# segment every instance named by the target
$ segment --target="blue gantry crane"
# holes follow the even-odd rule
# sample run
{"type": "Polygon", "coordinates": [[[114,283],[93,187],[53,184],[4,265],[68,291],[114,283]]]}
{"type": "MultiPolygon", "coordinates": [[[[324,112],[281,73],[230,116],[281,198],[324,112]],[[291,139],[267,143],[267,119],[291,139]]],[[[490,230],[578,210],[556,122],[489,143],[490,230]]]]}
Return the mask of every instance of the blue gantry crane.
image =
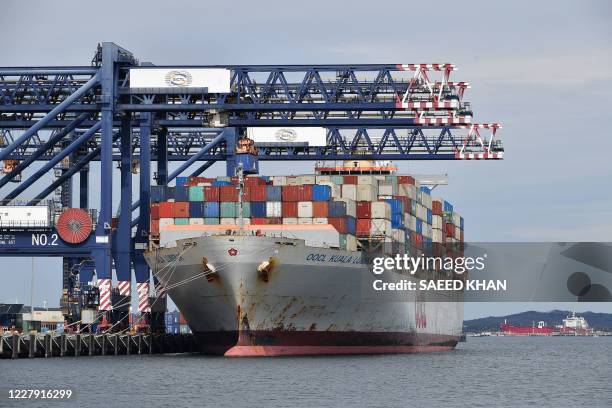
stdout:
{"type": "MultiPolygon", "coordinates": [[[[227,175],[234,175],[237,164],[251,166],[254,172],[260,160],[440,160],[503,159],[503,146],[496,134],[499,124],[473,124],[471,105],[463,97],[470,84],[449,80],[456,67],[450,64],[240,65],[208,66],[158,66],[138,61],[132,53],[112,43],[99,43],[90,65],[50,67],[0,67],[0,159],[3,163],[0,188],[11,189],[0,201],[0,256],[55,256],[64,257],[64,287],[67,298],[73,297],[73,274],[79,274],[81,283],[91,281],[94,271],[98,281],[110,286],[113,268],[119,282],[130,282],[133,269],[138,285],[148,292],[149,271],[142,254],[149,241],[149,209],[152,163],[156,163],[155,183],[163,186],[196,165],[190,175],[198,176],[217,161],[226,161],[227,175]],[[48,223],[36,224],[3,221],[1,211],[18,202],[32,206],[41,204],[59,190],[60,197],[52,202],[48,223]],[[100,162],[99,204],[95,212],[89,204],[89,163],[100,162]],[[278,139],[259,142],[256,157],[237,148],[238,144],[263,128],[278,139]],[[119,216],[113,217],[113,162],[117,162],[120,170],[119,216]],[[324,129],[324,143],[314,143],[307,138],[296,141],[296,129],[324,129]],[[73,208],[71,179],[79,175],[78,209],[73,208]],[[53,172],[54,180],[34,194],[33,189],[48,172],[53,172]],[[132,197],[133,173],[139,173],[139,197],[132,197]],[[180,166],[170,174],[168,162],[181,162],[180,166]],[[22,180],[21,176],[26,169],[32,173],[22,180]]],[[[118,300],[100,299],[107,309],[118,300]]],[[[119,292],[129,298],[129,284],[119,292]]]]}

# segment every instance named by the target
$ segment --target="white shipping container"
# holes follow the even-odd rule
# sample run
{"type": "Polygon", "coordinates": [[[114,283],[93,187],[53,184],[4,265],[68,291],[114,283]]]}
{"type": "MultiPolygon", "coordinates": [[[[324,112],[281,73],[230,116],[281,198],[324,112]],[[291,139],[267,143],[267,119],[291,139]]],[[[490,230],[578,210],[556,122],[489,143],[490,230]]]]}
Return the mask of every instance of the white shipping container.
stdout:
{"type": "Polygon", "coordinates": [[[398,194],[396,195],[407,197],[411,199],[415,199],[416,197],[416,189],[415,185],[407,184],[399,184],[398,187],[398,194]]]}
{"type": "Polygon", "coordinates": [[[432,242],[441,243],[443,243],[443,234],[441,229],[432,229],[432,242]]]}
{"type": "Polygon", "coordinates": [[[437,215],[432,215],[432,226],[434,229],[438,229],[440,230],[443,228],[442,217],[443,216],[437,215]]]}
{"type": "Polygon", "coordinates": [[[352,184],[346,184],[342,185],[342,198],[347,198],[353,200],[357,200],[357,186],[352,184]]]}
{"type": "Polygon", "coordinates": [[[421,204],[417,203],[416,208],[416,217],[424,221],[427,221],[427,209],[421,204]]]}
{"type": "Polygon", "coordinates": [[[394,187],[395,185],[394,183],[385,181],[379,181],[378,186],[378,195],[383,196],[391,196],[395,195],[394,187]]]}
{"type": "Polygon", "coordinates": [[[49,208],[46,206],[0,206],[0,226],[5,227],[18,226],[29,227],[27,226],[36,227],[45,227],[50,226],[50,219],[49,208]]]}
{"type": "Polygon", "coordinates": [[[312,185],[316,184],[316,179],[314,175],[303,175],[298,177],[300,184],[305,185],[312,185]]]}
{"type": "Polygon", "coordinates": [[[287,177],[285,176],[273,176],[272,181],[274,186],[283,186],[287,185],[287,177]]]}
{"type": "Polygon", "coordinates": [[[210,186],[213,184],[209,182],[203,182],[201,183],[197,183],[197,186],[210,186]]]}
{"type": "Polygon", "coordinates": [[[299,177],[295,176],[290,176],[288,177],[287,178],[287,185],[291,186],[295,186],[300,185],[300,182],[299,177]]]}
{"type": "Polygon", "coordinates": [[[328,218],[324,217],[316,217],[318,218],[313,218],[313,224],[328,224],[328,218]]]}
{"type": "Polygon", "coordinates": [[[337,184],[335,184],[330,181],[331,182],[322,182],[318,184],[330,186],[331,190],[331,197],[334,198],[338,198],[342,197],[342,186],[337,184]]]}
{"type": "Polygon", "coordinates": [[[172,218],[160,218],[159,221],[159,226],[160,230],[167,226],[174,225],[174,219],[172,218]]]}
{"type": "Polygon", "coordinates": [[[389,203],[382,201],[373,201],[371,204],[371,218],[390,219],[391,215],[391,208],[389,203]]]}
{"type": "Polygon", "coordinates": [[[331,184],[331,176],[327,175],[316,175],[315,180],[317,185],[318,184],[327,184],[327,183],[331,184]]]}
{"type": "Polygon", "coordinates": [[[417,227],[416,229],[417,220],[416,216],[409,214],[410,220],[410,225],[409,229],[416,232],[417,227]]]}
{"type": "Polygon", "coordinates": [[[306,225],[313,224],[313,219],[311,218],[302,217],[298,218],[298,224],[302,225],[306,225]]]}
{"type": "Polygon", "coordinates": [[[377,182],[372,175],[359,175],[358,178],[357,184],[360,185],[376,185],[377,182]]]}
{"type": "MultiPolygon", "coordinates": [[[[377,190],[375,185],[369,184],[358,184],[357,187],[357,201],[376,201],[377,195],[377,190]]],[[[363,177],[362,175],[358,177],[363,177]]]]}
{"type": "Polygon", "coordinates": [[[403,230],[395,229],[393,231],[393,240],[397,242],[404,243],[405,241],[405,233],[403,230]]]}
{"type": "Polygon", "coordinates": [[[346,250],[349,251],[357,251],[357,240],[355,236],[353,235],[347,234],[346,237],[346,250]]]}
{"type": "Polygon", "coordinates": [[[266,216],[267,218],[278,217],[282,217],[282,202],[278,201],[268,201],[266,204],[266,216]]]}
{"type": "Polygon", "coordinates": [[[388,235],[392,232],[392,227],[391,222],[387,219],[379,219],[371,218],[371,235],[388,235]]]}
{"type": "Polygon", "coordinates": [[[460,215],[458,213],[454,212],[453,213],[453,223],[455,226],[460,227],[460,215]]]}
{"type": "Polygon", "coordinates": [[[292,217],[282,218],[283,224],[290,225],[294,225],[298,224],[298,218],[292,217]]]}
{"type": "Polygon", "coordinates": [[[432,238],[432,230],[431,225],[423,223],[422,226],[422,235],[427,238],[432,238]]]}
{"type": "Polygon", "coordinates": [[[223,225],[236,225],[236,223],[235,218],[220,218],[220,224],[223,225]]]}
{"type": "Polygon", "coordinates": [[[301,218],[312,218],[313,214],[313,205],[311,201],[300,201],[302,202],[298,202],[298,217],[301,218]]]}
{"type": "Polygon", "coordinates": [[[386,176],[384,175],[374,175],[372,176],[373,178],[376,182],[377,183],[379,181],[384,181],[386,180],[386,176]]]}
{"type": "Polygon", "coordinates": [[[189,218],[189,225],[204,225],[204,219],[202,218],[189,218]]]}
{"type": "Polygon", "coordinates": [[[230,93],[230,70],[223,68],[200,68],[169,67],[165,68],[134,68],[129,70],[130,80],[130,88],[158,88],[167,89],[171,88],[178,89],[193,89],[206,88],[208,93],[230,93]]]}
{"type": "Polygon", "coordinates": [[[454,238],[458,241],[460,241],[461,237],[461,230],[459,228],[455,228],[454,234],[454,238]]]}
{"type": "Polygon", "coordinates": [[[423,205],[424,206],[428,209],[431,209],[432,207],[432,200],[430,195],[425,193],[422,193],[421,196],[421,201],[423,205]]]}

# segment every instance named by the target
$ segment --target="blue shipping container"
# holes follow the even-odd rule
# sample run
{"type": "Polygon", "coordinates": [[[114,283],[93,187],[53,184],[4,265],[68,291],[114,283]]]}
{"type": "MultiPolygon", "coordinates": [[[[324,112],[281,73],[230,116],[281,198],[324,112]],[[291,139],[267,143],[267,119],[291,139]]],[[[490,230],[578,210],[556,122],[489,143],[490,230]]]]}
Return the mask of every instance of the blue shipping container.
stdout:
{"type": "Polygon", "coordinates": [[[453,205],[446,201],[444,201],[443,206],[443,211],[445,212],[452,213],[453,211],[453,205]]]}
{"type": "Polygon", "coordinates": [[[188,177],[183,176],[179,176],[175,178],[176,182],[176,186],[184,186],[188,181],[188,177]]]}
{"type": "Polygon", "coordinates": [[[420,234],[422,234],[422,220],[418,219],[416,221],[416,232],[420,234]]]}
{"type": "Polygon", "coordinates": [[[331,217],[341,217],[346,216],[346,203],[341,201],[330,201],[328,207],[328,216],[331,217]]]}
{"type": "Polygon", "coordinates": [[[175,200],[178,201],[189,201],[189,187],[180,186],[175,188],[175,200]]]}
{"type": "Polygon", "coordinates": [[[166,190],[165,191],[165,186],[151,186],[150,194],[150,198],[151,202],[156,203],[161,202],[166,200],[165,196],[166,190]]]}
{"type": "Polygon", "coordinates": [[[331,197],[331,187],[327,185],[313,185],[312,190],[312,195],[313,201],[328,201],[331,197]]]}
{"type": "Polygon", "coordinates": [[[193,202],[189,202],[189,217],[192,218],[204,218],[204,207],[202,202],[198,202],[192,201],[193,202]]]}
{"type": "Polygon", "coordinates": [[[353,217],[347,216],[346,218],[347,232],[348,234],[355,235],[356,231],[356,219],[353,217]]]}
{"type": "Polygon", "coordinates": [[[386,199],[385,201],[389,203],[391,207],[391,213],[394,214],[403,214],[403,202],[397,199],[386,199]]]}
{"type": "Polygon", "coordinates": [[[220,213],[220,209],[219,204],[218,202],[205,202],[203,203],[203,207],[204,213],[203,218],[218,218],[220,213]]]}
{"type": "Polygon", "coordinates": [[[280,186],[266,186],[266,195],[267,201],[282,201],[282,187],[280,186]]]}
{"type": "Polygon", "coordinates": [[[423,186],[421,187],[420,188],[421,192],[425,193],[426,194],[430,195],[431,191],[428,187],[424,186],[423,186]]]}
{"type": "Polygon", "coordinates": [[[230,181],[216,180],[212,182],[212,186],[228,186],[232,185],[230,181]]]}
{"type": "Polygon", "coordinates": [[[460,229],[463,230],[464,230],[464,218],[462,217],[460,217],[460,229]]]}
{"type": "Polygon", "coordinates": [[[266,202],[251,202],[250,204],[251,216],[252,217],[260,218],[265,217],[266,217],[266,202]]]}
{"type": "Polygon", "coordinates": [[[175,199],[176,193],[176,188],[174,187],[166,187],[165,190],[165,200],[174,199],[175,199]]]}
{"type": "Polygon", "coordinates": [[[432,212],[430,209],[427,209],[427,214],[426,219],[427,217],[427,223],[431,225],[433,223],[433,219],[432,212]]]}
{"type": "Polygon", "coordinates": [[[391,220],[391,224],[392,228],[401,228],[403,225],[403,214],[401,213],[392,213],[391,220]]]}

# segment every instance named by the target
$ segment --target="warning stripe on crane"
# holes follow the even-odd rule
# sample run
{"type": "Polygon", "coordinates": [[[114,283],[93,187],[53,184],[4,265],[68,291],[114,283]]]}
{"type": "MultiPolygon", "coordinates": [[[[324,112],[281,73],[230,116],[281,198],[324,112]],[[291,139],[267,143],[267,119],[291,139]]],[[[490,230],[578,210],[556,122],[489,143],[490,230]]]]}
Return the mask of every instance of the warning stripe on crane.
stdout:
{"type": "Polygon", "coordinates": [[[499,152],[495,153],[456,153],[455,156],[456,159],[465,160],[499,160],[503,159],[503,152],[499,152]]]}
{"type": "Polygon", "coordinates": [[[434,102],[425,101],[407,102],[396,101],[396,108],[401,109],[454,109],[459,107],[459,101],[455,100],[450,101],[434,102]]]}
{"type": "Polygon", "coordinates": [[[436,63],[434,64],[397,64],[397,69],[407,71],[425,70],[442,71],[449,70],[453,71],[457,69],[454,64],[446,63],[436,63]]]}
{"type": "Polygon", "coordinates": [[[103,310],[107,311],[112,309],[111,300],[111,279],[98,279],[97,283],[99,290],[99,310],[103,310]]]}
{"type": "Polygon", "coordinates": [[[472,124],[464,126],[459,126],[459,128],[466,128],[485,129],[498,129],[502,128],[501,124],[497,123],[482,123],[480,124],[472,124]]]}
{"type": "Polygon", "coordinates": [[[149,282],[143,283],[137,283],[138,300],[139,304],[138,308],[141,313],[150,312],[151,310],[149,302],[149,282]]]}
{"type": "Polygon", "coordinates": [[[463,125],[471,122],[471,116],[459,116],[457,117],[433,117],[415,118],[414,121],[415,124],[426,125],[435,125],[458,124],[463,125]]]}
{"type": "Polygon", "coordinates": [[[131,282],[129,281],[119,281],[117,287],[121,296],[129,296],[131,293],[131,282]]]}

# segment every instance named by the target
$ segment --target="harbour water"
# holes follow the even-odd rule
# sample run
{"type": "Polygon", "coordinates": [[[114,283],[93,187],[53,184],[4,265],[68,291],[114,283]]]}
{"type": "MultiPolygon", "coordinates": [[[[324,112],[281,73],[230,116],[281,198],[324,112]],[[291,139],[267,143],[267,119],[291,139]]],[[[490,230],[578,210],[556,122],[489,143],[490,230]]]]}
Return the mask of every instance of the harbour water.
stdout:
{"type": "Polygon", "coordinates": [[[468,339],[468,343],[461,343],[455,351],[426,354],[370,356],[247,358],[236,359],[189,354],[181,355],[125,356],[0,360],[0,406],[40,407],[59,406],[103,407],[112,399],[112,406],[130,406],[283,407],[458,407],[501,406],[524,407],[529,406],[550,407],[573,406],[612,407],[612,337],[484,337],[468,339]],[[70,402],[57,400],[8,400],[7,393],[8,388],[25,389],[72,389],[74,393],[70,402]]]}

